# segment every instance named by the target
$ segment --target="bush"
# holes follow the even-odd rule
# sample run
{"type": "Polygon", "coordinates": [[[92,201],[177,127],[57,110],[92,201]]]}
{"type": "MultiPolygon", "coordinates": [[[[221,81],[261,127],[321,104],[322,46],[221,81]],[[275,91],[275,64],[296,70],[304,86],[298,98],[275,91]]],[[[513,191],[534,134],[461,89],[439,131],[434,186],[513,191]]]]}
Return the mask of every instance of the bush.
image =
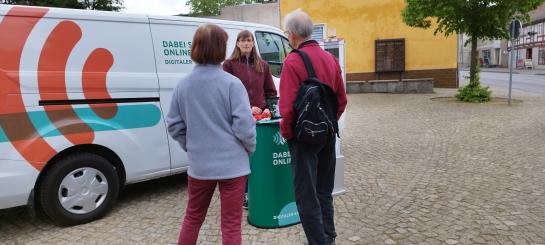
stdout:
{"type": "Polygon", "coordinates": [[[465,86],[458,89],[458,94],[456,94],[456,98],[457,98],[462,101],[476,103],[487,102],[491,100],[491,95],[492,91],[490,90],[488,86],[484,87],[480,85],[474,86],[473,87],[472,84],[465,86]]]}

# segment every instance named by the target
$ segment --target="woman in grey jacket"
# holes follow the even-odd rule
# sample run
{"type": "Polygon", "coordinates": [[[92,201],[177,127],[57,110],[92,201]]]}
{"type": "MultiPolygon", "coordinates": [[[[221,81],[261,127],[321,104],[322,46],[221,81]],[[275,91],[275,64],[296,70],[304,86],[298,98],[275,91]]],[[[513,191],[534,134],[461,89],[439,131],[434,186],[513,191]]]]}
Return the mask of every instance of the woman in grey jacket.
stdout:
{"type": "Polygon", "coordinates": [[[241,244],[241,234],[242,204],[247,176],[250,172],[249,165],[249,155],[255,150],[256,142],[256,130],[246,89],[239,79],[228,73],[224,72],[220,64],[225,58],[228,35],[223,29],[216,25],[208,24],[198,28],[194,37],[191,50],[191,58],[197,64],[191,73],[180,81],[174,91],[170,110],[167,116],[167,121],[169,134],[174,138],[187,153],[189,161],[188,178],[188,203],[185,216],[179,238],[179,244],[196,244],[200,228],[205,218],[215,187],[219,184],[221,203],[221,220],[222,244],[241,244]]]}

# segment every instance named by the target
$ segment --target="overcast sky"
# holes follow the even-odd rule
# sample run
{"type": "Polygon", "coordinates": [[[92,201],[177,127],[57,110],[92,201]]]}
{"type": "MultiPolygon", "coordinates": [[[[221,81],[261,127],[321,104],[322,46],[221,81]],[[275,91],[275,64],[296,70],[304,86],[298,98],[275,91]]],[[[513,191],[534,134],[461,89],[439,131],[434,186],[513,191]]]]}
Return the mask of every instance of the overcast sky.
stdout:
{"type": "Polygon", "coordinates": [[[185,5],[187,0],[124,0],[125,9],[122,10],[122,12],[143,14],[160,15],[174,15],[178,14],[183,13],[185,14],[189,12],[189,8],[185,5]]]}

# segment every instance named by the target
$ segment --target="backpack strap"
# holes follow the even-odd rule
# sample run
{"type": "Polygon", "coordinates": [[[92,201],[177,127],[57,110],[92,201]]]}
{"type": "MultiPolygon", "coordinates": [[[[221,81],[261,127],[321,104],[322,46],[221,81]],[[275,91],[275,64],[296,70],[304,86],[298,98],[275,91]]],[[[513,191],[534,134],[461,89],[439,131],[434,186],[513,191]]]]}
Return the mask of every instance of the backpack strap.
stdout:
{"type": "Polygon", "coordinates": [[[306,69],[308,73],[309,78],[317,78],[313,67],[311,62],[307,54],[301,50],[297,49],[294,49],[290,52],[295,52],[299,54],[302,58],[304,62],[306,69]]]}

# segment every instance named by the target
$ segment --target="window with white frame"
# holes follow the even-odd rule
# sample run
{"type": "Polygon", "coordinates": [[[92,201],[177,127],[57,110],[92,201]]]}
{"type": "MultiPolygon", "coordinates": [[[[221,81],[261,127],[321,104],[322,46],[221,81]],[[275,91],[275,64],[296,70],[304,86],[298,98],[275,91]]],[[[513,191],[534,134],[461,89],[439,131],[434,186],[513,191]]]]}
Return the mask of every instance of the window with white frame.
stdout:
{"type": "Polygon", "coordinates": [[[314,26],[313,24],[312,39],[315,40],[321,40],[325,39],[326,35],[326,28],[325,24],[315,24],[314,26]]]}

